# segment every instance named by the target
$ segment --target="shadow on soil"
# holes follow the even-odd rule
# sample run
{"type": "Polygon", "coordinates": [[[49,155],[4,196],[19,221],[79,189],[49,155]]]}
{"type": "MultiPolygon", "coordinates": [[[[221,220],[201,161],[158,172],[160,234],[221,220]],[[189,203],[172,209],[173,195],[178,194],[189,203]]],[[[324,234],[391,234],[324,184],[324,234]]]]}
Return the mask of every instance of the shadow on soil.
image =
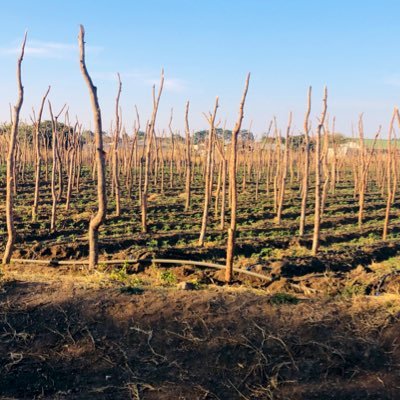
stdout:
{"type": "Polygon", "coordinates": [[[400,352],[396,342],[400,325],[399,318],[375,307],[354,310],[354,304],[328,302],[321,306],[306,300],[295,305],[272,305],[270,297],[243,291],[203,290],[197,291],[182,291],[159,289],[147,289],[140,295],[126,295],[115,289],[85,289],[76,287],[71,291],[49,284],[12,281],[4,284],[0,293],[0,398],[23,399],[41,398],[46,399],[179,399],[334,399],[338,400],[397,399],[400,395],[398,366],[400,361],[400,352]]]}

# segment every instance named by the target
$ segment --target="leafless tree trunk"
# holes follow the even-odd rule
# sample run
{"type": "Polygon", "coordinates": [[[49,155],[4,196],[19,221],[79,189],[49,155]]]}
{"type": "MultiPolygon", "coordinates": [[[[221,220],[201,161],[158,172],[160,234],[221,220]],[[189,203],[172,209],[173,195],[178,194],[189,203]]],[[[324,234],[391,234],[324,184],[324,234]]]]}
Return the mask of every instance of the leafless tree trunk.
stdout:
{"type": "Polygon", "coordinates": [[[185,190],[186,197],[185,206],[185,211],[189,211],[191,200],[191,172],[192,174],[191,167],[191,143],[189,125],[188,115],[189,111],[189,100],[186,104],[185,117],[185,122],[186,144],[186,167],[185,190]]]}
{"type": "Polygon", "coordinates": [[[175,149],[174,134],[171,126],[173,118],[173,109],[171,109],[171,114],[169,124],[168,126],[169,128],[171,140],[171,150],[170,169],[170,186],[171,190],[173,188],[174,176],[174,155],[175,149]]]}
{"type": "Polygon", "coordinates": [[[321,218],[323,218],[327,196],[329,181],[330,176],[330,172],[328,166],[328,160],[329,138],[329,131],[328,124],[325,125],[327,125],[324,131],[323,151],[322,154],[322,163],[324,179],[322,190],[321,201],[321,218]]]}
{"type": "Polygon", "coordinates": [[[48,173],[49,175],[49,168],[48,163],[49,165],[48,159],[48,155],[49,139],[47,134],[45,134],[44,137],[44,149],[45,167],[45,182],[48,183],[49,179],[48,173]]]}
{"type": "Polygon", "coordinates": [[[58,149],[58,136],[57,132],[58,122],[58,118],[61,114],[65,106],[61,110],[54,118],[50,101],[48,101],[49,109],[50,114],[52,123],[52,157],[53,161],[51,179],[51,187],[52,205],[52,209],[50,227],[50,231],[55,231],[57,205],[58,199],[56,191],[56,177],[57,165],[60,170],[62,161],[57,155],[58,149]]]}
{"type": "Polygon", "coordinates": [[[141,207],[142,215],[142,232],[146,234],[148,230],[147,219],[147,203],[148,193],[149,179],[151,156],[151,149],[152,141],[154,134],[155,124],[159,103],[164,83],[164,71],[162,70],[160,85],[157,98],[155,96],[155,88],[153,85],[153,109],[152,116],[147,128],[147,142],[145,162],[144,182],[143,186],[141,207]]]}
{"type": "Polygon", "coordinates": [[[93,115],[94,115],[94,131],[96,147],[97,181],[98,209],[97,213],[91,220],[89,226],[89,268],[92,269],[98,264],[98,231],[105,218],[106,214],[107,201],[106,194],[105,163],[105,154],[103,150],[102,125],[101,112],[97,95],[97,88],[94,86],[85,64],[85,46],[84,37],[85,33],[84,28],[81,24],[78,40],[80,53],[80,68],[85,81],[88,87],[89,91],[93,115]]]}
{"type": "Polygon", "coordinates": [[[119,102],[121,93],[122,85],[119,72],[117,75],[118,79],[118,89],[116,98],[115,113],[116,120],[115,125],[114,143],[113,150],[113,170],[112,174],[116,207],[116,217],[120,217],[120,195],[119,172],[119,164],[118,147],[120,136],[120,123],[119,102]]]}
{"type": "Polygon", "coordinates": [[[394,118],[399,118],[398,111],[395,107],[393,114],[390,124],[388,135],[388,140],[387,169],[386,173],[387,193],[387,200],[386,207],[384,224],[382,237],[383,241],[387,239],[388,228],[389,226],[390,212],[392,196],[392,178],[393,168],[392,145],[392,136],[393,130],[394,118]]]}
{"type": "Polygon", "coordinates": [[[212,114],[210,114],[208,118],[210,127],[209,132],[208,145],[205,169],[206,167],[205,177],[205,181],[204,206],[203,211],[202,222],[198,244],[203,247],[204,243],[207,226],[208,216],[209,203],[210,204],[211,193],[212,167],[212,157],[214,141],[215,127],[215,120],[218,107],[218,96],[216,99],[214,110],[212,114]]]}
{"type": "Polygon", "coordinates": [[[214,209],[214,214],[215,218],[218,218],[219,210],[219,199],[221,190],[222,170],[223,164],[222,160],[221,160],[218,166],[218,170],[217,185],[215,194],[214,209]]]}
{"type": "Polygon", "coordinates": [[[136,116],[136,120],[135,122],[133,132],[134,130],[134,135],[132,141],[130,152],[130,157],[128,165],[128,175],[126,184],[127,188],[127,193],[129,200],[131,197],[132,183],[133,179],[132,172],[133,165],[134,165],[135,177],[135,183],[136,181],[136,171],[137,167],[136,164],[137,160],[138,144],[138,138],[140,127],[140,120],[138,111],[136,106],[135,105],[136,116]],[[135,165],[133,162],[134,156],[135,154],[135,165]]]}
{"type": "Polygon", "coordinates": [[[6,220],[8,237],[2,262],[4,264],[9,264],[11,259],[16,237],[16,232],[14,224],[14,215],[13,211],[14,203],[14,193],[13,182],[15,175],[15,148],[17,137],[20,111],[23,103],[24,89],[22,85],[21,72],[21,67],[24,55],[27,34],[25,33],[21,49],[20,57],[18,59],[16,72],[17,76],[18,94],[18,99],[13,109],[12,118],[12,125],[10,135],[9,146],[8,151],[6,173],[6,220]]]}
{"type": "MultiPolygon", "coordinates": [[[[64,188],[63,175],[63,156],[64,146],[63,137],[64,133],[62,130],[60,133],[60,138],[57,138],[56,155],[57,159],[58,171],[58,184],[59,182],[57,197],[57,202],[61,201],[63,193],[64,188]]],[[[67,128],[69,131],[69,127],[68,108],[65,114],[65,120],[64,124],[67,128]],[[67,122],[68,119],[68,124],[67,122]]],[[[59,114],[60,116],[62,111],[61,110],[59,114]]],[[[57,123],[56,124],[56,128],[58,128],[57,123]]],[[[66,103],[63,108],[66,107],[66,103]]]]}
{"type": "Polygon", "coordinates": [[[244,113],[244,106],[248,89],[250,77],[250,73],[249,73],[246,80],[244,90],[240,104],[238,119],[232,133],[231,146],[231,154],[229,162],[229,168],[230,190],[232,195],[231,214],[231,219],[230,226],[228,230],[226,265],[225,280],[228,284],[232,281],[233,275],[233,262],[235,242],[236,226],[237,202],[237,176],[236,178],[237,170],[237,138],[240,131],[244,113]]]}
{"type": "Polygon", "coordinates": [[[279,178],[281,174],[281,133],[278,129],[276,118],[274,117],[275,144],[275,148],[274,150],[276,163],[275,164],[274,189],[274,213],[277,213],[279,192],[279,178]]]}
{"type": "Polygon", "coordinates": [[[321,116],[318,125],[316,135],[316,141],[315,148],[316,146],[315,157],[315,176],[315,205],[314,224],[314,228],[312,248],[312,254],[316,255],[319,249],[320,237],[321,208],[321,132],[323,128],[326,115],[327,107],[327,89],[325,86],[324,93],[323,104],[323,108],[321,116]]]}
{"type": "Polygon", "coordinates": [[[360,152],[360,160],[359,164],[360,166],[359,199],[359,206],[358,221],[359,229],[362,229],[364,214],[365,193],[366,191],[368,180],[367,181],[369,167],[372,157],[374,153],[376,142],[380,133],[381,127],[379,127],[378,131],[375,136],[371,150],[368,159],[365,151],[364,140],[364,135],[362,119],[362,114],[359,121],[359,130],[360,152]]]}
{"type": "Polygon", "coordinates": [[[227,162],[226,158],[223,158],[222,163],[223,163],[222,176],[221,200],[220,223],[220,231],[224,230],[225,226],[225,220],[226,200],[226,185],[227,167],[227,162]]]}
{"type": "Polygon", "coordinates": [[[305,115],[304,126],[304,170],[303,174],[302,197],[300,219],[299,235],[301,238],[304,234],[305,228],[306,215],[307,201],[309,181],[310,159],[310,148],[309,129],[310,131],[309,122],[309,118],[311,110],[311,99],[312,89],[310,85],[308,92],[307,110],[305,115]]]}
{"type": "MultiPolygon", "coordinates": [[[[332,136],[332,150],[333,154],[332,154],[331,175],[331,180],[330,189],[332,194],[335,194],[337,175],[337,163],[338,159],[337,154],[337,142],[335,138],[335,129],[333,129],[332,136]]],[[[333,119],[333,126],[335,126],[335,116],[333,119]]]]}
{"type": "Polygon", "coordinates": [[[79,135],[78,128],[80,131],[81,127],[78,127],[78,121],[74,127],[70,144],[67,154],[68,165],[68,175],[67,192],[66,199],[65,210],[69,210],[73,184],[74,178],[75,164],[77,155],[78,147],[78,139],[79,135]]]}
{"type": "Polygon", "coordinates": [[[284,197],[285,193],[287,173],[288,167],[289,143],[290,137],[290,132],[292,120],[292,113],[290,111],[288,124],[285,139],[285,147],[284,152],[283,167],[280,184],[279,193],[277,212],[276,221],[277,225],[280,225],[282,216],[284,197]]]}
{"type": "Polygon", "coordinates": [[[49,86],[44,96],[43,96],[37,119],[36,118],[34,123],[35,127],[35,152],[36,156],[35,175],[35,183],[34,200],[32,210],[32,220],[34,223],[37,219],[38,207],[40,188],[40,183],[41,161],[42,161],[40,149],[40,127],[42,115],[43,110],[46,99],[50,90],[50,86],[49,86]]]}

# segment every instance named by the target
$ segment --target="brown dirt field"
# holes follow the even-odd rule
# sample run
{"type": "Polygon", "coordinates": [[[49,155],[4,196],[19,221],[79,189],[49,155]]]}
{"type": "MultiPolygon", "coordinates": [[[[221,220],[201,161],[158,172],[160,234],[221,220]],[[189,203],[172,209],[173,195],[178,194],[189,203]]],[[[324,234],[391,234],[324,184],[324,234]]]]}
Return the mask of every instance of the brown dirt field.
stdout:
{"type": "Polygon", "coordinates": [[[385,293],[379,296],[325,297],[303,296],[297,304],[277,304],[280,297],[274,297],[262,290],[242,286],[224,287],[209,285],[198,290],[183,291],[172,287],[150,286],[135,294],[123,293],[119,284],[108,279],[104,273],[87,274],[65,269],[14,266],[6,268],[0,290],[0,399],[7,399],[288,399],[298,400],[321,399],[400,399],[400,302],[398,294],[385,293]]]}

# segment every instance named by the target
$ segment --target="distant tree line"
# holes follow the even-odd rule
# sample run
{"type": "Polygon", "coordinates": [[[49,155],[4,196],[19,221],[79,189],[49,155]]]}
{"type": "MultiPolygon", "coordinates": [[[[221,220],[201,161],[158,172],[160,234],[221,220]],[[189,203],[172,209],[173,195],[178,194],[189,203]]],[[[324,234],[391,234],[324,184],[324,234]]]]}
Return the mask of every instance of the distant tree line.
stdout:
{"type": "MultiPolygon", "coordinates": [[[[290,136],[289,141],[289,147],[294,150],[300,149],[304,147],[306,139],[304,134],[290,136]]],[[[346,138],[343,134],[339,133],[335,133],[330,136],[331,140],[331,143],[335,142],[337,144],[342,144],[352,140],[351,138],[346,138]]],[[[263,135],[261,142],[264,144],[268,143],[272,145],[276,142],[276,137],[263,135]]],[[[314,137],[309,137],[309,146],[310,150],[314,150],[316,141],[314,137]]],[[[286,140],[285,137],[281,137],[281,144],[285,144],[286,140]]]]}
{"type": "MultiPolygon", "coordinates": [[[[193,140],[194,144],[198,144],[203,143],[207,140],[209,134],[209,130],[201,130],[195,132],[193,136],[193,140]]],[[[232,130],[228,130],[220,128],[215,129],[216,136],[220,139],[224,139],[225,142],[230,142],[232,137],[232,130]]],[[[248,130],[244,129],[239,131],[238,139],[244,141],[254,141],[254,134],[248,130]]]]}

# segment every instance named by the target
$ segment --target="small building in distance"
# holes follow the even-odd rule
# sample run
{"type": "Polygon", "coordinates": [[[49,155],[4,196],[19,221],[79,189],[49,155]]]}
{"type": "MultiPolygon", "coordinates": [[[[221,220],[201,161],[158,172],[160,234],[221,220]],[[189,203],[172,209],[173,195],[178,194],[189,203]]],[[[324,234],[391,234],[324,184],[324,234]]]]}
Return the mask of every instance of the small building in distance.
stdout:
{"type": "MultiPolygon", "coordinates": [[[[336,149],[336,153],[338,157],[344,157],[353,155],[359,153],[360,147],[360,143],[359,139],[355,138],[349,138],[338,144],[336,149]]],[[[389,141],[386,139],[377,139],[374,147],[374,139],[364,139],[364,146],[367,151],[373,149],[385,152],[388,150],[389,145],[389,141]]],[[[392,148],[400,149],[400,140],[392,140],[392,148]]],[[[331,144],[328,150],[328,158],[332,158],[334,155],[334,150],[331,144]]]]}

